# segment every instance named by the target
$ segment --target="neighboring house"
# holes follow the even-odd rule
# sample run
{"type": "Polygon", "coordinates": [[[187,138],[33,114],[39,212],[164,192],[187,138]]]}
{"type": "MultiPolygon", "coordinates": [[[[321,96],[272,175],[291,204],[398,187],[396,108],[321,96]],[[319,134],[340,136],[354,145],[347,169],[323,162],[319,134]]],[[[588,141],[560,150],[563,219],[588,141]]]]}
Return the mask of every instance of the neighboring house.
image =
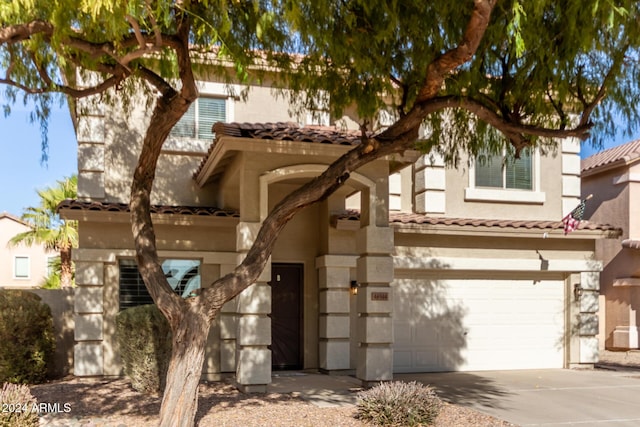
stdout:
{"type": "Polygon", "coordinates": [[[38,288],[49,273],[49,261],[57,256],[55,252],[47,250],[41,245],[30,246],[23,244],[12,246],[8,243],[15,235],[29,230],[30,226],[19,218],[5,212],[0,214],[0,288],[38,288]]]}
{"type": "Polygon", "coordinates": [[[604,240],[596,242],[596,256],[604,262],[604,268],[601,274],[601,304],[600,308],[601,328],[601,346],[608,348],[623,349],[640,349],[640,315],[638,311],[640,307],[640,139],[601,152],[582,161],[582,190],[584,195],[593,194],[593,198],[589,202],[585,213],[592,221],[605,221],[621,228],[623,232],[620,240],[604,240]]]}
{"type": "MultiPolygon", "coordinates": [[[[526,154],[515,166],[502,170],[500,159],[461,169],[446,168],[439,158],[412,152],[376,161],[351,174],[344,187],[321,203],[306,208],[287,225],[277,243],[270,264],[258,282],[226,305],[211,331],[203,374],[212,379],[235,373],[238,383],[250,390],[262,390],[276,369],[317,369],[327,372],[353,372],[364,382],[391,379],[394,372],[414,372],[575,367],[598,361],[597,320],[600,262],[593,257],[597,240],[617,235],[616,228],[586,222],[565,237],[561,218],[580,202],[579,141],[569,140],[560,143],[557,155],[526,154]]],[[[204,286],[233,269],[251,244],[263,218],[276,203],[359,142],[358,134],[327,127],[303,127],[290,123],[287,104],[267,87],[253,86],[245,102],[228,95],[222,84],[204,83],[193,111],[176,127],[161,156],[152,199],[158,247],[169,280],[184,297],[195,287],[204,286]],[[209,129],[214,121],[226,121],[215,126],[215,143],[209,129]]],[[[61,216],[79,221],[80,247],[73,253],[76,262],[75,375],[121,375],[122,369],[115,334],[115,315],[125,307],[151,302],[137,271],[127,209],[130,181],[147,115],[142,108],[128,115],[126,123],[116,121],[120,115],[106,107],[76,118],[79,147],[78,199],[61,205],[61,216]]]]}

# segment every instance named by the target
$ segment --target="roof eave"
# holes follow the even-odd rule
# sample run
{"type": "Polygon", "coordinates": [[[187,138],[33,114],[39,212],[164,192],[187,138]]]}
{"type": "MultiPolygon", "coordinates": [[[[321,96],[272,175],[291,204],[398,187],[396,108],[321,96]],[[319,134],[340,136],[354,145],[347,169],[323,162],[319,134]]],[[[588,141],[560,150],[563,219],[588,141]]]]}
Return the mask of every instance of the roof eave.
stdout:
{"type": "MultiPolygon", "coordinates": [[[[177,225],[184,226],[191,225],[220,227],[221,226],[232,226],[239,222],[239,218],[235,217],[188,215],[179,214],[151,213],[152,222],[157,225],[177,225]]],[[[98,211],[64,208],[60,208],[59,213],[60,217],[66,220],[74,220],[82,222],[105,222],[122,224],[131,222],[131,216],[129,212],[98,211]]]]}
{"type": "MultiPolygon", "coordinates": [[[[208,155],[202,166],[196,173],[194,178],[198,186],[202,187],[211,181],[213,177],[223,172],[224,169],[220,167],[221,162],[232,152],[262,152],[272,154],[288,154],[295,155],[339,157],[356,146],[351,145],[327,144],[290,140],[271,140],[239,137],[223,135],[216,140],[212,150],[208,155]]],[[[392,163],[392,173],[415,162],[421,155],[418,151],[408,150],[400,155],[391,155],[381,158],[392,163]]]]}
{"type": "Polygon", "coordinates": [[[628,167],[636,163],[640,162],[640,157],[630,159],[627,157],[623,157],[612,162],[602,165],[591,168],[587,170],[581,171],[581,177],[587,177],[603,173],[619,168],[627,166],[628,167]]]}
{"type": "Polygon", "coordinates": [[[445,235],[459,235],[483,237],[523,237],[528,238],[537,237],[541,239],[570,239],[574,240],[583,239],[617,239],[621,234],[621,230],[601,230],[579,229],[565,235],[562,229],[555,228],[551,229],[537,228],[473,226],[434,224],[400,223],[395,222],[390,224],[397,232],[410,233],[421,233],[445,235]]]}

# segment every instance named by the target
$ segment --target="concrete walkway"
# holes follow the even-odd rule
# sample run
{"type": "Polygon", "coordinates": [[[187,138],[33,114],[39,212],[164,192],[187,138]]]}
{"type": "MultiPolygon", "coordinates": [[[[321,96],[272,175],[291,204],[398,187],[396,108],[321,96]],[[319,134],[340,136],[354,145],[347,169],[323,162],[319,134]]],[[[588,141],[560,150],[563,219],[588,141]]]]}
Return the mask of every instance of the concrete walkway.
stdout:
{"type": "Polygon", "coordinates": [[[275,372],[272,377],[272,382],[268,387],[267,391],[275,393],[290,393],[297,395],[315,405],[321,407],[334,407],[355,405],[356,400],[356,394],[363,389],[359,380],[354,377],[349,376],[329,375],[324,375],[316,373],[280,372],[275,372]]]}

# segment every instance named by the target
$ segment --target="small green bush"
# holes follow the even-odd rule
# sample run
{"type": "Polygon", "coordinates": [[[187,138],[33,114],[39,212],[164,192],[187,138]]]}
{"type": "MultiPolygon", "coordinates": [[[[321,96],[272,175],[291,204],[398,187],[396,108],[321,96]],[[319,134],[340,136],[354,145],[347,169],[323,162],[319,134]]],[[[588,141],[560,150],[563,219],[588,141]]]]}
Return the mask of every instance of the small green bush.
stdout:
{"type": "Polygon", "coordinates": [[[148,393],[162,392],[166,383],[166,375],[171,355],[171,332],[170,327],[166,319],[155,305],[144,305],[124,310],[119,313],[116,320],[117,324],[117,333],[121,356],[124,366],[125,374],[130,378],[133,388],[138,391],[148,393]]]}
{"type": "Polygon", "coordinates": [[[39,424],[39,416],[37,410],[37,401],[31,394],[28,386],[8,383],[4,383],[0,391],[0,406],[2,409],[0,412],[0,427],[37,427],[39,424]]]}
{"type": "Polygon", "coordinates": [[[403,382],[390,382],[382,383],[368,390],[358,393],[356,418],[366,421],[379,426],[424,426],[433,425],[440,411],[442,404],[432,388],[413,381],[409,383],[403,382]]]}
{"type": "Polygon", "coordinates": [[[0,294],[0,382],[23,383],[36,383],[43,382],[47,377],[47,371],[53,361],[55,342],[52,313],[49,306],[42,302],[40,297],[27,291],[13,290],[2,290],[0,294]]]}

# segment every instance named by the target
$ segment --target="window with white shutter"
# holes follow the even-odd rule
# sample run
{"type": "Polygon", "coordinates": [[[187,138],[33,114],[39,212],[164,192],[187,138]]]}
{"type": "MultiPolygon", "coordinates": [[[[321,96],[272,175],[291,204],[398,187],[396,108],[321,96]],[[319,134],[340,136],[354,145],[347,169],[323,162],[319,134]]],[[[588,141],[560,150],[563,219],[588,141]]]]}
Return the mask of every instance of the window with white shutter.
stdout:
{"type": "Polygon", "coordinates": [[[177,137],[194,138],[206,140],[212,140],[214,136],[212,132],[212,126],[217,122],[226,122],[226,99],[222,98],[205,97],[201,97],[192,103],[189,109],[171,131],[171,135],[177,137]]]}

